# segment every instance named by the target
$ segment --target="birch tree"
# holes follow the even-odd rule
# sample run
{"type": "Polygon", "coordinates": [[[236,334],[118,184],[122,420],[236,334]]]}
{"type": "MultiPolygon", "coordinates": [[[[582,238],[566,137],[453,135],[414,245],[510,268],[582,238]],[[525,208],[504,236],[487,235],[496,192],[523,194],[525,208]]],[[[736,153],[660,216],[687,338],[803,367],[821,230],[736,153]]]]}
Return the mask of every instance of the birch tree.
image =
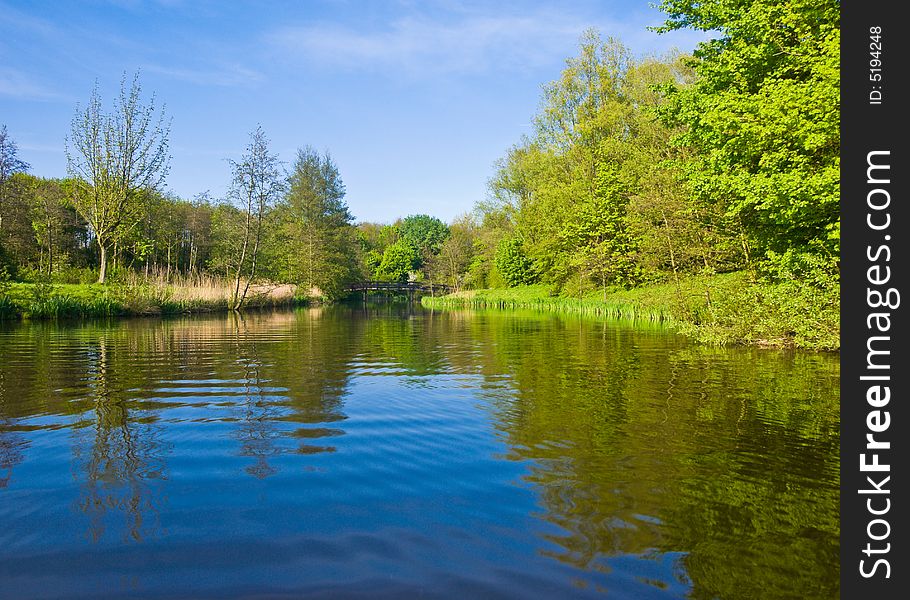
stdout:
{"type": "Polygon", "coordinates": [[[270,153],[268,140],[260,125],[250,136],[250,141],[244,154],[239,161],[231,161],[232,171],[232,180],[229,197],[242,209],[244,216],[244,225],[240,236],[239,255],[235,264],[234,281],[231,305],[234,310],[240,309],[245,300],[252,282],[256,276],[257,265],[263,234],[263,223],[268,209],[272,207],[285,189],[284,181],[277,156],[270,153]]]}
{"type": "Polygon", "coordinates": [[[134,227],[141,217],[141,200],[143,192],[157,190],[162,186],[169,168],[168,138],[170,125],[162,110],[156,110],[154,95],[147,105],[141,100],[141,87],[137,73],[128,86],[126,76],[121,82],[120,93],[110,113],[104,112],[97,84],[85,109],[78,107],[72,122],[71,135],[66,141],[66,153],[69,173],[80,182],[72,199],[73,205],[90,225],[100,252],[99,283],[104,283],[107,275],[108,251],[114,244],[134,227]]]}

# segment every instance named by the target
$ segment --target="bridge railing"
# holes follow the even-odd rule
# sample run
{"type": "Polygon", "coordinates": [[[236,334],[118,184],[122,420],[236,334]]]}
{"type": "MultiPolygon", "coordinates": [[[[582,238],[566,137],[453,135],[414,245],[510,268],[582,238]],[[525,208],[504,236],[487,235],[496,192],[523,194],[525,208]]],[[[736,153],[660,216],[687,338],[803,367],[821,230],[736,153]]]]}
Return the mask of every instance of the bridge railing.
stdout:
{"type": "Polygon", "coordinates": [[[345,289],[352,292],[357,291],[371,291],[424,292],[447,294],[454,290],[451,286],[444,284],[429,282],[400,282],[378,281],[362,281],[349,284],[345,289]]]}

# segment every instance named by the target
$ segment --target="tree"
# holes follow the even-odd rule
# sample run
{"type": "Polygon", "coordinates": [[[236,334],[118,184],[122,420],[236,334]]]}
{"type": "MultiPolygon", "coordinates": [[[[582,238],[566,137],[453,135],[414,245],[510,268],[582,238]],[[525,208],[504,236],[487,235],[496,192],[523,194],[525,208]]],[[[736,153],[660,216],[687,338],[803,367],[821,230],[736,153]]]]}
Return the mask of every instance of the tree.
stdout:
{"type": "Polygon", "coordinates": [[[32,227],[39,246],[39,253],[38,268],[39,272],[46,270],[47,275],[52,275],[56,262],[63,258],[54,253],[62,246],[61,241],[66,225],[72,222],[72,209],[65,209],[64,189],[59,181],[40,179],[36,179],[33,188],[32,221],[32,227]]]}
{"type": "Polygon", "coordinates": [[[256,276],[258,259],[263,235],[263,222],[267,212],[275,203],[285,188],[279,167],[278,157],[270,153],[268,140],[260,125],[250,135],[250,141],[240,161],[231,161],[232,179],[229,195],[242,208],[244,219],[237,259],[235,264],[231,308],[237,310],[241,308],[246,298],[251,283],[256,276]],[[245,278],[245,282],[241,291],[241,283],[245,278]]]}
{"type": "Polygon", "coordinates": [[[353,218],[344,200],[345,188],[337,167],[328,153],[321,155],[310,147],[299,150],[289,181],[290,188],[287,196],[284,227],[289,243],[290,254],[288,261],[291,279],[307,290],[318,288],[323,296],[331,298],[338,295],[357,270],[356,234],[352,225],[353,218]]]}
{"type": "Polygon", "coordinates": [[[537,279],[537,274],[534,270],[533,262],[527,256],[523,249],[521,241],[517,238],[505,238],[500,242],[496,252],[495,263],[497,269],[506,283],[510,287],[535,283],[537,279]]]}
{"type": "Polygon", "coordinates": [[[686,163],[687,176],[698,199],[720,199],[727,214],[743,231],[742,248],[748,259],[804,251],[828,257],[833,265],[839,253],[839,0],[754,0],[746,4],[738,0],[665,0],[660,7],[669,17],[659,32],[685,28],[714,32],[714,38],[697,46],[691,66],[699,76],[694,85],[684,88],[673,84],[667,87],[669,101],[662,114],[668,123],[685,128],[677,140],[693,151],[693,158],[686,163]]]}
{"type": "Polygon", "coordinates": [[[377,276],[381,279],[398,282],[407,282],[411,272],[417,269],[420,260],[419,251],[408,241],[402,238],[385,248],[381,261],[377,270],[377,276]]]}
{"type": "Polygon", "coordinates": [[[419,256],[419,262],[414,268],[419,268],[429,259],[438,252],[442,244],[449,235],[449,229],[440,219],[424,214],[408,215],[402,220],[398,228],[401,238],[406,240],[411,246],[417,249],[419,256]]]}
{"type": "MultiPolygon", "coordinates": [[[[575,268],[582,279],[593,279],[600,285],[605,302],[608,283],[613,282],[628,286],[636,282],[637,270],[634,262],[636,246],[634,237],[630,233],[626,216],[629,196],[628,182],[623,181],[622,173],[602,166],[597,173],[597,191],[593,198],[582,198],[574,214],[575,218],[566,222],[560,234],[560,238],[567,248],[571,266],[575,268]]],[[[579,292],[584,292],[584,285],[579,285],[579,292]]]]}
{"type": "Polygon", "coordinates": [[[163,183],[169,168],[168,140],[169,126],[162,110],[156,114],[154,94],[148,105],[142,103],[138,73],[128,88],[125,76],[121,83],[120,93],[110,113],[103,112],[97,84],[85,109],[78,108],[72,122],[70,137],[66,140],[66,153],[69,173],[82,183],[72,198],[75,208],[89,223],[100,251],[99,284],[106,280],[109,248],[135,226],[141,215],[141,196],[143,192],[158,189],[163,183]]]}
{"type": "Polygon", "coordinates": [[[18,148],[14,140],[8,135],[6,125],[0,126],[0,271],[15,270],[15,265],[12,257],[8,256],[5,241],[6,236],[4,232],[4,218],[9,210],[8,206],[10,199],[11,191],[10,180],[13,174],[25,172],[28,168],[28,164],[18,158],[18,148]]]}
{"type": "Polygon", "coordinates": [[[445,239],[438,253],[430,260],[431,274],[431,279],[449,284],[457,291],[461,287],[474,255],[474,231],[476,227],[469,215],[465,215],[454,222],[449,228],[450,235],[445,239]]]}
{"type": "MultiPolygon", "coordinates": [[[[0,234],[2,234],[3,228],[3,221],[5,204],[7,199],[7,188],[10,177],[14,174],[27,171],[29,165],[18,158],[18,148],[16,143],[8,134],[6,124],[0,127],[0,234]]],[[[2,238],[0,238],[0,245],[2,245],[2,238]]]]}

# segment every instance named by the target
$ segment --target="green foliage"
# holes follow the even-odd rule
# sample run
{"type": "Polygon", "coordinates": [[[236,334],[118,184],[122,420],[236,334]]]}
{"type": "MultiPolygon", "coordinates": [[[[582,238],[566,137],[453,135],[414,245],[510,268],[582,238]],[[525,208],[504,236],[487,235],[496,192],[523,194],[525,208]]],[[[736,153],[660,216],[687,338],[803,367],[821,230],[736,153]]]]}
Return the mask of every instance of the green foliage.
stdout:
{"type": "Polygon", "coordinates": [[[604,305],[619,303],[618,289],[648,284],[641,292],[656,302],[688,334],[710,343],[748,343],[828,349],[838,347],[838,180],[839,174],[838,3],[714,0],[702,3],[670,0],[662,5],[670,16],[662,30],[690,27],[719,33],[718,38],[699,45],[694,58],[673,55],[638,60],[617,40],[602,41],[593,30],[583,35],[578,56],[569,59],[559,78],[544,87],[541,109],[535,119],[535,135],[508,151],[490,182],[490,199],[477,205],[483,223],[465,281],[490,287],[492,275],[500,274],[510,286],[524,281],[514,272],[532,272],[555,293],[574,296],[584,304],[595,293],[604,305]],[[741,271],[734,280],[715,274],[741,271]],[[518,248],[534,268],[519,260],[518,248]]]}
{"type": "Polygon", "coordinates": [[[121,89],[110,113],[103,112],[97,84],[86,107],[76,109],[66,150],[68,170],[76,182],[70,199],[77,210],[90,225],[100,251],[99,283],[105,282],[109,248],[130,232],[141,217],[142,197],[146,191],[158,189],[162,185],[169,167],[168,139],[169,127],[162,110],[156,117],[154,96],[146,106],[142,103],[139,78],[137,73],[128,87],[125,74],[121,84],[121,89]]]}
{"type": "Polygon", "coordinates": [[[383,254],[374,250],[369,250],[364,255],[364,262],[370,274],[376,274],[378,271],[383,259],[383,254]]]}
{"type": "Polygon", "coordinates": [[[449,228],[438,218],[423,214],[409,215],[403,219],[398,227],[400,237],[407,242],[418,251],[419,262],[415,268],[420,268],[426,261],[439,252],[443,243],[449,236],[449,228]]]}
{"type": "Polygon", "coordinates": [[[402,238],[387,247],[383,253],[381,261],[377,270],[377,275],[380,279],[399,282],[406,282],[409,278],[409,274],[417,268],[420,263],[419,251],[406,240],[402,238]]]}
{"type": "Polygon", "coordinates": [[[495,258],[495,264],[499,273],[509,287],[532,284],[536,282],[538,278],[533,263],[525,252],[519,239],[515,238],[507,238],[500,241],[495,258]]]}
{"type": "Polygon", "coordinates": [[[684,166],[696,197],[705,203],[719,199],[726,214],[741,225],[757,258],[770,251],[780,254],[792,249],[836,256],[839,251],[839,4],[838,0],[811,1],[758,0],[747,5],[733,0],[693,3],[686,0],[666,0],[661,6],[669,17],[661,32],[685,27],[718,33],[715,38],[698,46],[692,66],[699,77],[691,87],[667,86],[669,101],[661,112],[667,123],[684,128],[677,141],[695,152],[684,166]]]}
{"type": "Polygon", "coordinates": [[[1,243],[0,244],[0,272],[3,276],[11,279],[16,277],[18,269],[16,263],[1,243]]]}
{"type": "Polygon", "coordinates": [[[839,349],[839,295],[837,286],[802,285],[792,280],[775,283],[750,281],[745,272],[731,274],[687,276],[672,284],[653,284],[629,290],[610,289],[605,296],[597,292],[580,298],[559,297],[549,285],[520,286],[507,289],[488,289],[458,293],[449,296],[421,299],[425,306],[435,308],[480,308],[527,309],[660,322],[677,331],[708,345],[757,345],[773,347],[790,347],[827,351],[839,349]]]}
{"type": "Polygon", "coordinates": [[[287,271],[282,278],[296,283],[306,290],[317,288],[324,298],[333,299],[340,296],[344,285],[358,276],[358,236],[352,225],[353,219],[344,200],[345,188],[337,167],[328,153],[321,155],[311,148],[298,149],[298,156],[289,179],[290,187],[285,203],[281,206],[278,215],[281,231],[277,255],[269,263],[287,265],[287,271]]]}
{"type": "Polygon", "coordinates": [[[472,262],[475,244],[476,230],[476,224],[470,216],[465,215],[453,223],[449,229],[449,235],[442,244],[438,253],[431,258],[428,268],[431,280],[446,283],[453,286],[456,290],[461,288],[465,281],[466,272],[472,262]]]}
{"type": "Polygon", "coordinates": [[[583,295],[595,286],[605,293],[611,285],[633,286],[647,279],[647,266],[677,268],[677,247],[666,248],[663,238],[657,244],[651,235],[657,218],[669,224],[669,207],[656,205],[667,196],[677,202],[672,221],[696,221],[689,206],[684,205],[683,181],[664,175],[666,159],[672,154],[669,129],[654,118],[653,110],[662,100],[653,87],[664,82],[686,80],[686,70],[675,55],[660,59],[632,60],[630,51],[614,38],[602,42],[594,30],[583,35],[579,55],[569,60],[559,79],[545,86],[541,112],[535,118],[536,136],[513,148],[499,164],[499,171],[491,182],[491,201],[480,205],[485,227],[491,225],[507,236],[518,236],[540,279],[571,295],[583,295]],[[647,217],[638,212],[639,207],[652,210],[647,217]]]}
{"type": "Polygon", "coordinates": [[[9,294],[11,287],[10,276],[5,266],[0,265],[0,320],[16,318],[18,315],[15,304],[9,294]]]}

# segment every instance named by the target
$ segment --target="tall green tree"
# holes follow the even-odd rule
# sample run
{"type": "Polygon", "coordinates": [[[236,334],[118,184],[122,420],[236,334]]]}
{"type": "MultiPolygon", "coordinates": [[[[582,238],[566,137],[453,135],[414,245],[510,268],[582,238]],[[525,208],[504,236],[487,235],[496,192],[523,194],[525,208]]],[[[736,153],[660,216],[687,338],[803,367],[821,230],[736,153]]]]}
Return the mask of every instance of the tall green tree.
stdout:
{"type": "Polygon", "coordinates": [[[357,272],[357,259],[356,234],[352,224],[353,218],[344,200],[345,188],[338,169],[328,152],[320,155],[311,146],[299,150],[289,181],[290,185],[286,200],[284,229],[288,241],[290,278],[307,290],[317,288],[326,297],[336,297],[357,272]]]}
{"type": "Polygon", "coordinates": [[[542,280],[565,292],[584,293],[593,284],[605,290],[609,284],[631,285],[641,280],[642,271],[638,262],[640,235],[634,229],[633,200],[645,190],[656,166],[670,157],[668,127],[657,122],[652,110],[662,99],[653,91],[654,84],[686,80],[674,56],[634,60],[629,50],[617,39],[603,39],[592,29],[582,36],[578,56],[569,59],[559,78],[544,87],[541,109],[535,119],[535,136],[510,150],[491,182],[491,207],[481,207],[489,216],[489,208],[499,212],[511,237],[518,237],[525,252],[542,280]]]}
{"type": "Polygon", "coordinates": [[[420,263],[420,251],[406,239],[402,238],[385,248],[379,265],[377,269],[377,276],[381,279],[390,281],[407,282],[412,272],[416,271],[420,263]]]}
{"type": "Polygon", "coordinates": [[[496,251],[495,262],[498,271],[509,287],[535,283],[539,276],[535,271],[533,262],[526,254],[520,239],[516,238],[505,238],[499,244],[496,251]]]}
{"type": "Polygon", "coordinates": [[[449,229],[440,219],[424,214],[417,214],[405,217],[398,227],[399,235],[418,251],[419,257],[417,269],[438,253],[443,243],[449,235],[449,229]]]}
{"type": "Polygon", "coordinates": [[[7,236],[4,231],[4,218],[9,210],[10,197],[12,192],[10,182],[11,178],[14,174],[25,172],[28,168],[28,164],[18,158],[18,146],[8,133],[6,125],[1,125],[0,130],[0,269],[9,269],[15,266],[5,247],[9,244],[4,241],[7,236]]]}
{"type": "Polygon", "coordinates": [[[828,257],[834,263],[839,252],[839,0],[708,0],[700,3],[689,0],[665,0],[659,7],[669,15],[665,24],[656,29],[661,32],[684,28],[713,32],[713,39],[698,45],[691,65],[697,75],[694,85],[684,88],[672,84],[667,87],[669,101],[663,112],[667,122],[684,128],[677,141],[693,150],[693,158],[684,165],[696,197],[720,201],[727,216],[743,228],[743,251],[750,260],[794,252],[808,252],[828,257]]]}
{"type": "Polygon", "coordinates": [[[158,189],[163,183],[169,168],[168,139],[170,125],[162,111],[156,111],[154,95],[147,105],[142,102],[140,81],[137,73],[128,87],[125,75],[119,94],[110,113],[103,112],[97,84],[86,107],[77,109],[65,146],[69,173],[81,183],[72,199],[73,204],[90,225],[100,252],[99,284],[106,281],[109,248],[130,231],[141,218],[141,194],[145,191],[158,189]]]}
{"type": "Polygon", "coordinates": [[[457,291],[465,282],[467,272],[474,256],[476,224],[470,215],[463,215],[452,223],[449,227],[449,235],[442,244],[438,253],[434,255],[427,266],[430,279],[450,285],[457,291]]]}

